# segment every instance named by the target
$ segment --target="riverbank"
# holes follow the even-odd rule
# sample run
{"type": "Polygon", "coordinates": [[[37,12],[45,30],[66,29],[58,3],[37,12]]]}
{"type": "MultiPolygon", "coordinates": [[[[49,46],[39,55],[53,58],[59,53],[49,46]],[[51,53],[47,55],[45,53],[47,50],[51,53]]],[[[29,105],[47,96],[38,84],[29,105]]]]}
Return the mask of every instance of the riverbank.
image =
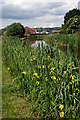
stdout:
{"type": "Polygon", "coordinates": [[[31,115],[32,113],[30,110],[29,105],[30,107],[30,104],[27,100],[26,98],[23,98],[18,88],[18,86],[14,80],[13,82],[13,79],[11,75],[10,76],[10,71],[7,71],[9,70],[5,67],[5,63],[3,61],[2,70],[2,118],[30,118],[28,117],[33,118],[33,115],[31,115]]]}

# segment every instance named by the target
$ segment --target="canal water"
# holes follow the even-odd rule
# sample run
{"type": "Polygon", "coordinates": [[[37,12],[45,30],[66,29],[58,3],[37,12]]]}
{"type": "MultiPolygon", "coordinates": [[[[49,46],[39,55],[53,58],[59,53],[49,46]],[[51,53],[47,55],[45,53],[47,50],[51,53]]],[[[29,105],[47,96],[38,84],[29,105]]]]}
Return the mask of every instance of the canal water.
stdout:
{"type": "Polygon", "coordinates": [[[40,45],[41,48],[42,41],[44,46],[48,45],[44,40],[40,40],[36,41],[38,40],[34,41],[36,40],[29,42],[31,43],[31,47],[36,47],[34,48],[38,47],[39,43],[40,45]]]}
{"type": "MultiPolygon", "coordinates": [[[[32,40],[31,42],[30,40],[31,47],[36,47],[34,48],[38,47],[39,43],[40,44],[40,48],[43,41],[43,46],[44,46],[48,45],[49,46],[44,40],[32,40]]],[[[76,55],[80,60],[80,48],[74,48],[73,51],[70,50],[70,52],[73,52],[72,54],[76,55]]],[[[59,46],[59,54],[61,50],[61,52],[64,52],[66,53],[66,47],[64,46],[59,46]]],[[[53,47],[55,47],[54,45],[53,47]]]]}

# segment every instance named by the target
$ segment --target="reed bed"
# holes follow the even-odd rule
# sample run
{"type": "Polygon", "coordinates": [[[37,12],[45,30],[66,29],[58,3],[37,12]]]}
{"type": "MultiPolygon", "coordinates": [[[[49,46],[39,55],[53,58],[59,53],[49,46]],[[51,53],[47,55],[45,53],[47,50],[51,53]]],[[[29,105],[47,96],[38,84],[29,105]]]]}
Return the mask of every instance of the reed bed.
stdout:
{"type": "Polygon", "coordinates": [[[7,38],[3,39],[3,63],[4,61],[6,65],[8,70],[13,77],[13,81],[16,81],[19,88],[19,89],[24,97],[28,97],[27,98],[31,104],[30,108],[36,113],[38,119],[39,118],[49,119],[54,118],[79,118],[80,116],[80,88],[79,69],[79,62],[75,58],[71,56],[69,52],[67,50],[67,55],[64,53],[60,52],[57,46],[55,48],[48,46],[44,46],[42,42],[41,48],[39,44],[37,48],[32,48],[28,42],[27,42],[25,46],[24,42],[19,39],[20,38],[10,37],[12,38],[7,38]]]}

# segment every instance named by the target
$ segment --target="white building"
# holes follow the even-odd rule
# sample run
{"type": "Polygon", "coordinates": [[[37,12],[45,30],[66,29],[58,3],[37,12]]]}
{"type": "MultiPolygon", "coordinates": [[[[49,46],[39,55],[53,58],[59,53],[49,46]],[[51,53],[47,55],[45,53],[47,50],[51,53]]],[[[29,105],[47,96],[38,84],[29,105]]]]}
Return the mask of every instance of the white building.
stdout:
{"type": "Polygon", "coordinates": [[[80,0],[78,3],[78,9],[80,9],[80,0]]]}

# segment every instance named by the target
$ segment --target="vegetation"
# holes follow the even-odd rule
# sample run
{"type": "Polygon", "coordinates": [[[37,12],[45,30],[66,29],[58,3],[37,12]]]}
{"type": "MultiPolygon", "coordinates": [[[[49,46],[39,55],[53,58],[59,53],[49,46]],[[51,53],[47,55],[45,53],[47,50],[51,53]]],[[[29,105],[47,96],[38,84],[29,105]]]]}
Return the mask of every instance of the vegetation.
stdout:
{"type": "Polygon", "coordinates": [[[71,10],[65,14],[64,19],[64,25],[62,25],[60,32],[60,33],[69,34],[75,33],[79,34],[80,32],[80,10],[78,9],[75,9],[71,10]]]}
{"type": "Polygon", "coordinates": [[[2,88],[2,94],[3,92],[2,97],[2,118],[7,118],[5,119],[10,118],[26,118],[33,117],[32,115],[31,117],[31,112],[29,108],[30,105],[29,104],[26,99],[27,98],[23,98],[19,90],[18,86],[11,76],[9,72],[6,68],[5,64],[3,61],[2,68],[2,85],[3,83],[2,88]]]}
{"type": "Polygon", "coordinates": [[[36,48],[31,48],[30,44],[27,42],[25,46],[24,45],[22,41],[18,38],[10,37],[6,39],[3,39],[3,60],[5,63],[9,72],[13,77],[13,81],[15,81],[19,87],[19,90],[23,96],[26,96],[30,103],[31,104],[30,107],[35,113],[36,111],[37,118],[44,118],[48,119],[55,118],[79,118],[80,114],[79,115],[80,99],[80,88],[79,83],[80,85],[79,74],[79,64],[78,60],[73,57],[72,56],[67,49],[67,55],[63,53],[58,50],[57,46],[54,48],[48,46],[44,47],[42,43],[42,47],[40,49],[40,45],[35,49],[36,48]]]}
{"type": "Polygon", "coordinates": [[[70,35],[62,34],[59,34],[55,35],[44,35],[43,39],[47,42],[52,42],[50,43],[54,45],[55,44],[61,45],[61,44],[65,45],[64,44],[70,45],[68,46],[72,48],[75,47],[79,47],[80,43],[80,36],[77,36],[73,34],[74,35],[68,34],[70,35]]]}
{"type": "Polygon", "coordinates": [[[22,37],[24,35],[25,31],[24,27],[22,27],[24,26],[19,23],[14,23],[9,26],[3,29],[3,33],[4,31],[6,35],[9,36],[15,36],[22,37]]]}
{"type": "Polygon", "coordinates": [[[65,23],[67,24],[63,25],[60,31],[60,33],[71,33],[69,34],[74,33],[78,31],[80,32],[80,16],[75,16],[71,18],[65,23]]]}
{"type": "Polygon", "coordinates": [[[74,9],[72,10],[71,10],[65,14],[64,19],[64,24],[66,24],[69,19],[77,15],[80,16],[80,10],[78,9],[74,9]]]}

